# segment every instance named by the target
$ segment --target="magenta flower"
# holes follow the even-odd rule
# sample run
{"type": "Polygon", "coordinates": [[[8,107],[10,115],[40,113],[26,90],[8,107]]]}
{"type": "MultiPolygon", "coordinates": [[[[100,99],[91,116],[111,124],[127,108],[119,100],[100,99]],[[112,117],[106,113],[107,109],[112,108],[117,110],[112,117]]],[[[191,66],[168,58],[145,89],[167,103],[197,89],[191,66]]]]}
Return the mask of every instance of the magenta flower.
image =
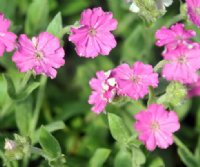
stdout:
{"type": "Polygon", "coordinates": [[[93,105],[92,110],[94,112],[98,114],[102,112],[105,108],[108,102],[109,103],[110,103],[114,97],[116,93],[116,85],[115,78],[113,78],[110,71],[106,72],[100,71],[96,73],[97,78],[92,78],[89,83],[92,90],[92,93],[89,98],[88,103],[92,105],[93,105]]]}
{"type": "Polygon", "coordinates": [[[71,28],[71,34],[69,37],[69,41],[71,41],[75,44],[76,48],[76,51],[79,56],[89,58],[93,58],[99,55],[99,54],[104,55],[108,55],[111,50],[115,47],[116,47],[116,41],[113,35],[110,31],[116,30],[117,26],[117,20],[112,18],[114,17],[113,16],[111,12],[104,12],[100,6],[99,8],[89,9],[86,10],[82,13],[80,22],[81,26],[78,28],[71,28]]]}
{"type": "Polygon", "coordinates": [[[184,24],[178,23],[176,24],[171,26],[170,29],[166,28],[165,26],[158,30],[157,31],[155,37],[156,35],[157,42],[156,40],[156,45],[160,47],[163,46],[165,46],[167,50],[172,50],[176,48],[177,46],[185,44],[186,45],[191,43],[192,42],[188,39],[196,35],[196,32],[192,30],[185,30],[184,28],[184,24]]]}
{"type": "Polygon", "coordinates": [[[10,52],[14,50],[15,46],[15,42],[17,37],[14,33],[10,32],[9,31],[10,24],[11,24],[9,20],[5,18],[3,14],[0,13],[0,55],[1,57],[4,53],[6,50],[6,52],[10,52]]]}
{"type": "Polygon", "coordinates": [[[146,146],[146,147],[149,151],[153,151],[156,147],[157,146],[160,148],[165,149],[173,143],[173,133],[179,130],[180,126],[177,114],[173,111],[166,111],[162,105],[156,104],[151,104],[145,111],[141,111],[135,115],[136,122],[134,126],[136,130],[139,134],[139,140],[143,142],[146,146]]]}
{"type": "Polygon", "coordinates": [[[33,37],[31,41],[25,34],[19,36],[19,44],[18,49],[13,56],[12,59],[16,64],[16,65],[20,71],[21,72],[26,72],[30,70],[32,70],[37,74],[44,74],[52,78],[52,79],[56,77],[57,72],[56,69],[60,68],[65,62],[64,58],[63,58],[65,54],[63,48],[61,47],[59,39],[58,39],[52,35],[47,32],[41,32],[38,37],[33,37]]]}
{"type": "Polygon", "coordinates": [[[187,47],[179,47],[177,49],[164,54],[164,59],[168,61],[168,62],[164,67],[162,72],[162,76],[168,80],[171,81],[178,81],[184,84],[188,84],[190,83],[197,82],[198,78],[198,76],[197,72],[200,68],[200,50],[197,46],[197,48],[188,49],[187,47]]]}
{"type": "Polygon", "coordinates": [[[149,86],[156,87],[158,86],[158,74],[153,72],[153,69],[151,65],[147,65],[142,63],[143,62],[135,62],[132,67],[128,67],[130,66],[127,64],[123,64],[119,66],[114,70],[113,74],[116,79],[118,87],[118,94],[128,96],[133,99],[136,100],[140,98],[143,98],[147,93],[148,95],[148,90],[149,86]]]}
{"type": "Polygon", "coordinates": [[[189,89],[188,92],[188,96],[191,97],[196,96],[200,96],[200,77],[199,77],[197,82],[187,85],[188,89],[189,89]]]}
{"type": "Polygon", "coordinates": [[[188,15],[190,20],[199,28],[200,28],[200,1],[198,0],[186,0],[187,10],[188,15]]]}

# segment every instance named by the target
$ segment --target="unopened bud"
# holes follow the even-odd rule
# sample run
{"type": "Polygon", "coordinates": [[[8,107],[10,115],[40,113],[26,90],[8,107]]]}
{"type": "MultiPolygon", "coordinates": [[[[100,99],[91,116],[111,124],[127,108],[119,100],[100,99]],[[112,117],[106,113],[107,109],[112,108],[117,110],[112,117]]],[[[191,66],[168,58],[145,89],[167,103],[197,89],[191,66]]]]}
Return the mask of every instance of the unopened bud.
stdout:
{"type": "Polygon", "coordinates": [[[15,141],[7,139],[5,139],[5,144],[4,149],[7,150],[12,150],[16,148],[16,144],[15,141]]]}

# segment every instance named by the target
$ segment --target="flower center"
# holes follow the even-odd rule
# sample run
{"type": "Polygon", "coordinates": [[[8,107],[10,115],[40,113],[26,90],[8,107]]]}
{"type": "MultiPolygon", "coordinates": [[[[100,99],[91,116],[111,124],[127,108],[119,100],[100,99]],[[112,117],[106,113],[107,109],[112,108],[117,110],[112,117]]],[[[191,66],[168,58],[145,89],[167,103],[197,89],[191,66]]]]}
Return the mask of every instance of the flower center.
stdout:
{"type": "Polygon", "coordinates": [[[42,52],[41,51],[37,51],[36,50],[35,55],[38,60],[41,60],[44,56],[42,52]]]}
{"type": "Polygon", "coordinates": [[[156,131],[160,129],[159,123],[155,121],[151,123],[151,129],[154,131],[156,131]]]}
{"type": "Polygon", "coordinates": [[[185,56],[181,56],[178,58],[178,62],[181,64],[185,64],[187,61],[185,56]]]}
{"type": "Polygon", "coordinates": [[[91,36],[95,36],[96,34],[96,30],[93,28],[92,27],[89,31],[89,33],[91,36]]]}
{"type": "Polygon", "coordinates": [[[137,76],[132,76],[131,79],[134,83],[138,83],[140,80],[141,79],[137,76]]]}
{"type": "Polygon", "coordinates": [[[196,8],[195,8],[194,12],[198,15],[200,16],[200,8],[198,7],[196,8]]]}

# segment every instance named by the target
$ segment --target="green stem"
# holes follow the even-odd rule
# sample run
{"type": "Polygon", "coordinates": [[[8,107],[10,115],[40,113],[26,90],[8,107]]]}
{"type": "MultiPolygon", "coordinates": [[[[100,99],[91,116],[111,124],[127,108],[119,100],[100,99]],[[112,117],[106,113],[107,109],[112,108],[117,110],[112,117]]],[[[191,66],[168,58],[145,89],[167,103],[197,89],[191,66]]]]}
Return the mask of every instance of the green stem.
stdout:
{"type": "Polygon", "coordinates": [[[31,130],[30,128],[31,135],[34,135],[34,132],[36,128],[40,112],[44,97],[45,90],[47,79],[47,77],[45,76],[41,76],[40,83],[40,85],[38,93],[36,102],[36,106],[34,112],[33,118],[31,124],[31,130]]]}
{"type": "Polygon", "coordinates": [[[67,26],[62,29],[62,36],[66,34],[70,34],[70,28],[73,26],[69,25],[71,26],[67,26]]]}

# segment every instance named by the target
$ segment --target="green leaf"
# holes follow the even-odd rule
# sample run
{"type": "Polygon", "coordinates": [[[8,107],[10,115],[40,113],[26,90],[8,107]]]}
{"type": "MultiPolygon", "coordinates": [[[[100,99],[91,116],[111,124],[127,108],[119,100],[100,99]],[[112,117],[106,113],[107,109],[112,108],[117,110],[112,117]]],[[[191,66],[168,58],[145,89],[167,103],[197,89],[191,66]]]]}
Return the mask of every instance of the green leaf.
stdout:
{"type": "Polygon", "coordinates": [[[130,135],[130,134],[127,128],[123,122],[123,120],[118,116],[112,113],[108,113],[108,120],[111,133],[114,139],[121,143],[127,143],[129,141],[130,135]]]}
{"type": "MultiPolygon", "coordinates": [[[[55,132],[55,131],[63,129],[66,127],[63,121],[55,121],[57,122],[53,122],[47,125],[43,125],[49,133],[55,132]]],[[[40,129],[36,130],[36,131],[32,139],[33,144],[34,143],[37,143],[39,139],[38,138],[38,137],[40,133],[40,129]]]]}
{"type": "Polygon", "coordinates": [[[15,113],[16,123],[21,135],[26,136],[30,135],[29,134],[30,122],[32,117],[31,116],[32,106],[30,102],[29,101],[25,101],[25,102],[19,104],[15,106],[15,113]]]}
{"type": "Polygon", "coordinates": [[[153,87],[150,86],[149,89],[149,96],[148,103],[147,101],[148,106],[153,103],[156,103],[157,98],[156,97],[153,87]]]}
{"type": "Polygon", "coordinates": [[[34,83],[30,83],[23,89],[25,90],[23,90],[19,93],[17,94],[15,100],[23,100],[27,98],[34,90],[40,86],[40,83],[38,82],[32,82],[34,83]]]}
{"type": "Polygon", "coordinates": [[[58,12],[51,22],[50,23],[47,28],[47,31],[55,36],[57,36],[59,38],[63,37],[62,36],[62,27],[63,29],[62,23],[62,19],[61,12],[58,12]]]}
{"type": "Polygon", "coordinates": [[[54,159],[60,156],[61,156],[61,148],[58,142],[55,137],[53,137],[51,133],[49,133],[47,129],[43,126],[40,128],[39,141],[39,142],[41,146],[46,153],[47,155],[48,153],[49,159],[54,159]]]}
{"type": "Polygon", "coordinates": [[[158,157],[154,158],[153,159],[149,165],[148,167],[165,167],[164,160],[163,162],[162,158],[158,157]]]}
{"type": "Polygon", "coordinates": [[[4,76],[4,77],[6,81],[7,85],[7,92],[9,96],[12,100],[16,100],[18,101],[26,99],[35,89],[39,87],[40,83],[39,85],[39,82],[37,82],[29,83],[24,89],[19,92],[17,92],[13,81],[10,76],[9,77],[6,73],[4,76]]]}
{"type": "Polygon", "coordinates": [[[72,15],[76,13],[80,13],[83,10],[89,6],[91,1],[89,0],[73,0],[71,1],[66,1],[66,3],[63,2],[62,6],[61,4],[61,10],[63,14],[63,15],[67,16],[72,15]]]}
{"type": "Polygon", "coordinates": [[[104,163],[110,154],[110,150],[108,149],[103,148],[99,148],[99,150],[98,148],[91,159],[90,158],[89,165],[91,167],[102,167],[104,163]]]}
{"type": "Polygon", "coordinates": [[[174,140],[178,147],[178,154],[180,157],[183,163],[188,167],[199,167],[197,159],[195,157],[185,145],[176,137],[174,137],[174,140]]]}
{"type": "Polygon", "coordinates": [[[6,15],[6,17],[11,18],[9,19],[13,19],[15,16],[17,4],[17,1],[15,0],[0,0],[0,11],[6,15]]]}
{"type": "Polygon", "coordinates": [[[131,163],[132,165],[132,161],[131,154],[126,150],[120,150],[117,154],[114,161],[114,167],[132,167],[131,163]]]}
{"type": "Polygon", "coordinates": [[[29,34],[30,35],[34,35],[35,33],[39,33],[39,31],[45,30],[48,22],[49,9],[48,4],[48,0],[33,0],[33,1],[30,5],[28,9],[27,16],[25,22],[25,33],[29,34]]]}
{"type": "Polygon", "coordinates": [[[53,122],[47,125],[45,125],[45,128],[50,132],[52,132],[63,129],[66,127],[64,122],[62,121],[55,121],[57,122],[53,122]]]}
{"type": "Polygon", "coordinates": [[[146,158],[144,154],[140,148],[132,147],[132,163],[134,167],[139,167],[146,162],[146,158]]]}
{"type": "Polygon", "coordinates": [[[7,85],[7,92],[10,98],[15,99],[17,95],[16,96],[16,91],[15,86],[13,82],[13,81],[9,75],[5,74],[3,75],[6,81],[7,85]]]}
{"type": "Polygon", "coordinates": [[[195,156],[199,163],[200,161],[200,137],[199,137],[197,146],[196,147],[195,152],[195,156]]]}

